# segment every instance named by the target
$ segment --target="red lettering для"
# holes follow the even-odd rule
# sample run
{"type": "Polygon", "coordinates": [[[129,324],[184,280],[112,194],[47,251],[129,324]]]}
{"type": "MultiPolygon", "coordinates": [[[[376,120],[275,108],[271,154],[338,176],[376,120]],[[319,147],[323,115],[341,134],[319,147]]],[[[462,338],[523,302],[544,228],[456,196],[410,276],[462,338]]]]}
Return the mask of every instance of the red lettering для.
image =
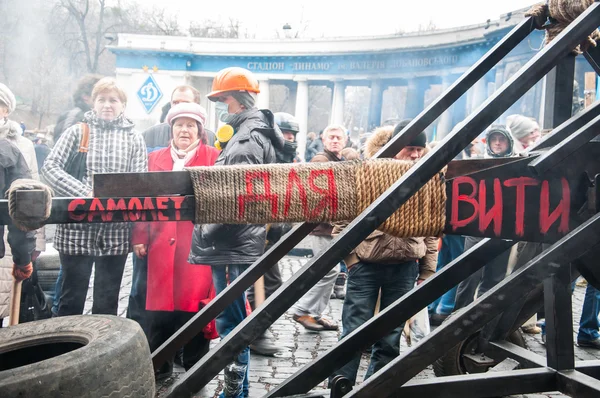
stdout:
{"type": "Polygon", "coordinates": [[[77,210],[77,207],[86,205],[86,200],[82,199],[74,199],[69,202],[68,207],[69,217],[71,220],[78,221],[82,221],[86,216],[85,214],[81,214],[79,215],[73,213],[77,210]]]}
{"type": "Polygon", "coordinates": [[[545,180],[542,183],[540,198],[540,211],[539,215],[540,221],[540,232],[545,235],[560,216],[560,223],[558,227],[558,232],[565,234],[569,232],[570,194],[570,188],[567,180],[563,177],[561,178],[562,192],[562,199],[554,210],[550,214],[549,191],[549,182],[545,180]]]}
{"type": "Polygon", "coordinates": [[[479,205],[475,197],[477,190],[477,186],[474,179],[466,176],[453,178],[451,205],[451,219],[450,223],[454,232],[458,228],[463,227],[475,220],[478,215],[479,205]],[[467,218],[459,221],[459,202],[465,202],[471,204],[473,207],[473,214],[467,218]],[[471,186],[471,192],[469,195],[459,194],[459,188],[462,183],[471,186]]]}
{"type": "Polygon", "coordinates": [[[502,207],[503,209],[501,181],[496,177],[493,181],[493,185],[494,203],[490,210],[486,212],[486,181],[481,179],[479,186],[479,230],[483,233],[488,227],[493,220],[494,226],[493,231],[496,236],[500,236],[502,225],[502,207]]]}
{"type": "Polygon", "coordinates": [[[185,197],[170,197],[170,198],[174,203],[176,211],[175,212],[175,217],[177,221],[181,220],[181,210],[182,204],[185,199],[185,197]]]}
{"type": "Polygon", "coordinates": [[[309,216],[307,197],[305,189],[300,178],[295,170],[292,168],[288,176],[288,182],[286,186],[283,217],[287,217],[288,216],[291,205],[292,198],[294,187],[297,187],[303,211],[304,217],[308,218],[309,216]]]}
{"type": "Polygon", "coordinates": [[[164,213],[160,210],[166,210],[168,209],[167,204],[166,204],[169,199],[164,197],[160,197],[156,198],[156,200],[157,205],[156,206],[158,218],[159,221],[169,221],[169,217],[164,215],[164,213]]]}
{"type": "Polygon", "coordinates": [[[519,177],[517,178],[513,178],[505,181],[504,184],[507,187],[516,187],[516,213],[515,232],[517,236],[524,236],[524,224],[525,202],[525,186],[535,186],[539,185],[539,181],[533,178],[527,177],[519,177]]]}
{"type": "Polygon", "coordinates": [[[128,221],[128,217],[126,212],[127,208],[124,198],[120,198],[115,204],[115,199],[108,199],[106,209],[108,211],[106,217],[106,221],[112,221],[113,217],[113,211],[120,211],[122,215],[123,221],[128,221]]]}
{"type": "Polygon", "coordinates": [[[309,186],[313,192],[314,192],[324,196],[321,200],[310,213],[311,218],[316,218],[317,215],[328,208],[329,210],[330,219],[335,220],[337,213],[338,200],[337,193],[337,187],[333,170],[329,169],[325,169],[323,170],[311,170],[308,179],[309,186]],[[327,188],[325,189],[319,188],[315,183],[316,178],[323,175],[327,177],[327,188]]]}
{"type": "Polygon", "coordinates": [[[271,205],[271,215],[273,219],[277,218],[278,210],[278,196],[271,193],[270,176],[269,172],[265,171],[248,171],[245,176],[246,188],[246,195],[238,195],[238,204],[239,208],[238,213],[238,219],[243,220],[245,216],[245,211],[246,203],[261,202],[268,201],[271,205]],[[254,194],[254,185],[253,181],[256,179],[262,179],[264,188],[264,194],[254,194]]]}

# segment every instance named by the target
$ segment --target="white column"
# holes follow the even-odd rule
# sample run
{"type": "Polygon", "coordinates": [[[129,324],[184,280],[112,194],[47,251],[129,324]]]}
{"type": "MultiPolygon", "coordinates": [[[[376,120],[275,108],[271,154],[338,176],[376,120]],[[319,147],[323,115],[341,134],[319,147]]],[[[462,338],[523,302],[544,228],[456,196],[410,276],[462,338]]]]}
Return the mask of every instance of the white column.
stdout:
{"type": "Polygon", "coordinates": [[[330,116],[330,124],[343,124],[344,118],[345,92],[345,84],[342,79],[335,79],[334,82],[333,94],[332,103],[332,108],[330,116]]]}
{"type": "Polygon", "coordinates": [[[298,152],[303,160],[305,151],[308,120],[308,83],[306,78],[296,78],[297,88],[295,112],[295,116],[299,123],[300,130],[296,137],[298,145],[298,152]]]}
{"type": "Polygon", "coordinates": [[[212,87],[213,79],[211,78],[206,78],[206,91],[203,93],[201,90],[201,105],[205,106],[207,112],[207,116],[206,127],[210,130],[216,133],[218,126],[218,121],[216,116],[216,112],[215,103],[206,97],[207,94],[212,91],[212,87]]]}
{"type": "MultiPolygon", "coordinates": [[[[439,119],[437,127],[436,138],[438,141],[444,138],[452,129],[452,111],[453,107],[451,106],[443,112],[439,119]]],[[[451,80],[449,76],[444,76],[442,82],[442,91],[444,92],[448,89],[451,84],[451,80]]]]}
{"type": "Polygon", "coordinates": [[[270,98],[269,89],[270,87],[268,78],[260,78],[259,81],[259,88],[260,92],[257,98],[257,107],[260,109],[269,109],[270,105],[270,98]]]}
{"type": "Polygon", "coordinates": [[[476,82],[473,88],[473,92],[471,104],[470,109],[472,113],[476,109],[484,102],[487,97],[487,80],[485,76],[480,79],[480,80],[476,82]]]}

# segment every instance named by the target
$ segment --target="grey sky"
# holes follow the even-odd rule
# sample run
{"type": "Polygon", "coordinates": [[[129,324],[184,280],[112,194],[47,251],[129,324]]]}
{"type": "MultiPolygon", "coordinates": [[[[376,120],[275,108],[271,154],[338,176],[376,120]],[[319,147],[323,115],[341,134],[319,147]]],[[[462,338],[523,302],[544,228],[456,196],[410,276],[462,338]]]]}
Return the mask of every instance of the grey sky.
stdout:
{"type": "Polygon", "coordinates": [[[180,17],[183,26],[187,26],[190,19],[204,20],[208,18],[226,20],[230,17],[241,21],[243,29],[261,38],[273,37],[287,21],[295,31],[308,23],[308,30],[302,37],[360,36],[392,34],[400,30],[407,32],[419,30],[419,26],[427,26],[431,21],[438,28],[448,28],[485,22],[488,19],[494,19],[507,12],[527,7],[535,3],[535,0],[506,0],[495,2],[476,0],[428,0],[424,1],[414,0],[307,0],[303,1],[261,0],[228,0],[224,1],[202,0],[146,0],[142,3],[146,5],[153,4],[162,7],[168,6],[172,12],[180,17]]]}

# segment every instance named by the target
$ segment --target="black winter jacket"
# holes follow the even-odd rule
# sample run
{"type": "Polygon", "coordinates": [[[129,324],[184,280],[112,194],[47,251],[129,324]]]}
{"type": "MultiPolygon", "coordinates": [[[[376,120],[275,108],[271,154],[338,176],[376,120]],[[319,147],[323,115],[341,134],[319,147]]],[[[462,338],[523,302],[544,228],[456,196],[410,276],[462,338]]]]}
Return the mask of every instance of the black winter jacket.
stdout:
{"type": "MultiPolygon", "coordinates": [[[[193,264],[203,264],[217,266],[237,264],[251,264],[264,253],[266,234],[265,225],[206,224],[205,225],[195,225],[189,262],[193,264]]],[[[262,164],[267,164],[276,162],[275,150],[281,150],[284,145],[283,135],[273,120],[273,114],[268,110],[259,110],[254,108],[237,115],[234,121],[229,123],[234,128],[235,134],[219,155],[215,165],[262,164]]]]}
{"type": "MultiPolygon", "coordinates": [[[[3,198],[10,185],[16,180],[22,178],[31,178],[31,173],[23,156],[17,147],[5,139],[0,139],[0,191],[3,198]]],[[[34,232],[25,232],[20,230],[8,220],[6,220],[8,229],[8,241],[11,248],[14,263],[18,265],[25,265],[31,262],[31,254],[34,250],[36,241],[34,232]]],[[[0,238],[0,258],[4,257],[5,251],[4,240],[0,238]]],[[[0,237],[4,235],[4,225],[0,225],[0,237]]]]}

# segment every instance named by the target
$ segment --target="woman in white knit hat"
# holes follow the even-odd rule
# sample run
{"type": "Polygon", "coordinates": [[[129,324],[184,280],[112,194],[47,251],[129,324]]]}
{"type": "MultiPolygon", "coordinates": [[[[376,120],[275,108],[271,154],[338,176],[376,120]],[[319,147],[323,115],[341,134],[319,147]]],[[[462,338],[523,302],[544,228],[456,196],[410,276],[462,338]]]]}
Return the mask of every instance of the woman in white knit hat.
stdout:
{"type": "Polygon", "coordinates": [[[532,118],[516,114],[515,115],[511,115],[506,118],[506,125],[515,139],[515,153],[520,153],[524,151],[529,147],[532,146],[540,140],[541,134],[539,124],[532,118]]]}

